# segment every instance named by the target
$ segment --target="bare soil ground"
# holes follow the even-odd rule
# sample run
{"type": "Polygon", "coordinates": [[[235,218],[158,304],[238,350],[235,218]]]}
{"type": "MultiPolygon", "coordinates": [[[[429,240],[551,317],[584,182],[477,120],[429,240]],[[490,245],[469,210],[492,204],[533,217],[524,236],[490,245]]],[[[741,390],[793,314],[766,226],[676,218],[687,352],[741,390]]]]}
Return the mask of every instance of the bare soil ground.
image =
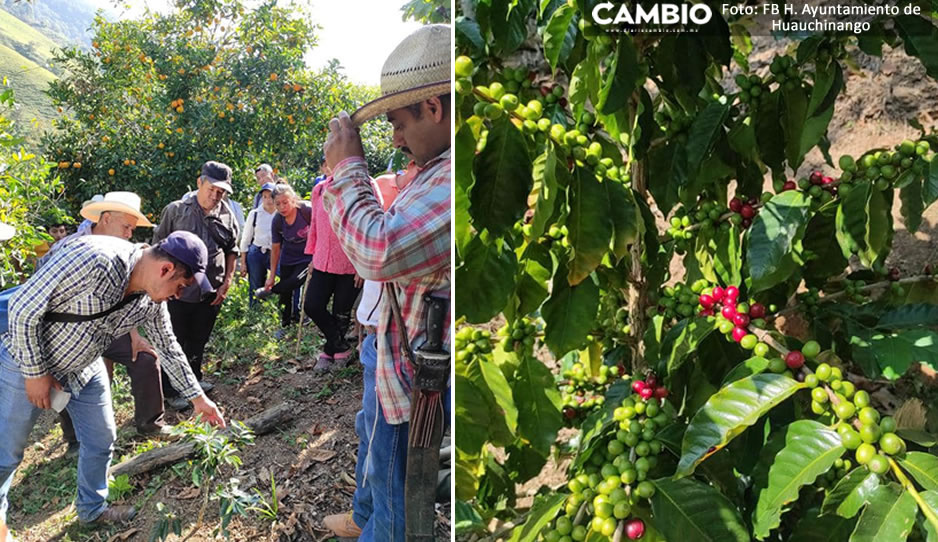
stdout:
{"type": "MultiPolygon", "coordinates": [[[[232,335],[216,334],[210,343],[211,378],[218,386],[209,394],[225,411],[226,420],[243,420],[285,401],[294,406],[294,421],[262,437],[241,452],[243,467],[225,475],[240,477],[242,490],[257,490],[270,500],[270,478],[276,480],[279,510],[275,523],[255,513],[232,520],[230,540],[319,541],[331,539],[322,522],[324,516],[351,510],[358,439],[354,427],[355,414],[361,405],[362,386],[360,365],[354,361],[350,367],[324,374],[311,371],[317,347],[322,341],[311,322],[306,324],[300,359],[294,361],[295,333],[279,344],[263,337],[257,338],[257,351],[230,351],[231,345],[219,344],[232,335]],[[242,361],[229,363],[234,356],[242,361]]],[[[87,528],[77,523],[74,507],[76,460],[64,458],[65,446],[54,413],[45,411],[31,436],[31,443],[14,481],[9,521],[18,539],[24,542],[67,541],[147,541],[160,516],[155,505],[161,502],[181,519],[184,537],[195,524],[202,502],[185,462],[130,478],[133,489],[114,504],[133,504],[141,511],[134,521],[119,528],[87,528]]],[[[136,436],[132,421],[133,405],[126,376],[119,370],[115,378],[115,405],[118,434],[114,463],[158,444],[136,436]]],[[[188,540],[199,541],[216,540],[213,531],[219,524],[218,502],[210,501],[203,524],[188,540]]],[[[437,539],[449,540],[450,524],[449,506],[438,506],[437,539]]],[[[168,423],[185,419],[188,413],[167,412],[168,423]]]]}

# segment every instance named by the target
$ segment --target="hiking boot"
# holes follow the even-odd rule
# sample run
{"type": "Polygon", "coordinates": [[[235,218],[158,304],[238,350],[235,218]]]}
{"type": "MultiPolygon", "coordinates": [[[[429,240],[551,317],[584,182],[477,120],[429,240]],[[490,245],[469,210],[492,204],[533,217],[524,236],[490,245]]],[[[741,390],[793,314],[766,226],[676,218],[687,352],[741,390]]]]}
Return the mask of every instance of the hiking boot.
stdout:
{"type": "Polygon", "coordinates": [[[362,530],[354,521],[352,511],[344,514],[336,514],[326,516],[323,521],[326,528],[331,530],[337,537],[344,538],[357,538],[362,534],[362,530]]]}
{"type": "Polygon", "coordinates": [[[70,459],[77,458],[79,454],[79,443],[76,441],[72,442],[68,442],[66,451],[65,452],[65,457],[70,459]]]}
{"type": "Polygon", "coordinates": [[[111,524],[122,524],[133,520],[137,513],[135,507],[131,506],[110,506],[104,510],[104,512],[91,522],[96,525],[111,524]]]}
{"type": "Polygon", "coordinates": [[[171,409],[178,411],[183,411],[189,409],[191,406],[191,402],[179,396],[164,399],[166,403],[171,409]]]}

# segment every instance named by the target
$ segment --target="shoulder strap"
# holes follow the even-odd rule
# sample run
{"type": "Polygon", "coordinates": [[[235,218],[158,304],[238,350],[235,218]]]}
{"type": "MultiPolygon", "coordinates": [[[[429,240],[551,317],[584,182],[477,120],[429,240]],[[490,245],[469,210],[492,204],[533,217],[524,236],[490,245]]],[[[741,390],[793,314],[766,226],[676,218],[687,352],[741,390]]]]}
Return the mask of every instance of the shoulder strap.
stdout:
{"type": "Polygon", "coordinates": [[[48,322],[60,322],[71,323],[91,321],[105,317],[139,299],[143,295],[138,293],[123,298],[120,302],[106,310],[92,315],[81,315],[69,313],[51,312],[45,313],[44,320],[48,322]]]}
{"type": "Polygon", "coordinates": [[[409,341],[408,335],[397,298],[395,285],[387,281],[384,286],[388,293],[393,316],[401,336],[401,345],[404,352],[413,367],[417,367],[416,360],[409,341]]]}

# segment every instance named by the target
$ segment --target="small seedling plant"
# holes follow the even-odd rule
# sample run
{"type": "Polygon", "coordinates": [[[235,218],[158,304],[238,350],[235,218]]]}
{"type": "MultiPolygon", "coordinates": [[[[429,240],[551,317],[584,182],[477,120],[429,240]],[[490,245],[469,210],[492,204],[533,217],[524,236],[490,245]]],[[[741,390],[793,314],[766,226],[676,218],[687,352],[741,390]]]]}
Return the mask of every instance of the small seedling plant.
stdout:
{"type": "Polygon", "coordinates": [[[898,415],[873,392],[883,387],[902,396],[894,381],[916,378],[910,368],[938,362],[938,284],[929,264],[904,274],[886,264],[897,228],[917,232],[925,210],[938,199],[938,133],[909,120],[919,135],[854,155],[831,157],[828,127],[860,54],[882,56],[883,45],[902,49],[932,78],[938,78],[938,31],[933,6],[871,21],[873,31],[861,37],[830,34],[790,35],[768,62],[756,59],[747,21],[714,13],[702,27],[680,30],[596,25],[592,0],[465,1],[457,3],[455,175],[456,313],[456,530],[484,533],[491,517],[507,520],[514,542],[641,541],[938,541],[938,441],[920,421],[898,415]],[[542,474],[565,420],[579,429],[564,483],[541,489],[529,509],[516,509],[516,486],[542,474]],[[805,156],[816,149],[825,163],[808,169],[805,156]],[[582,388],[603,382],[597,401],[582,388]],[[899,200],[901,223],[894,223],[892,207],[899,200]]]}

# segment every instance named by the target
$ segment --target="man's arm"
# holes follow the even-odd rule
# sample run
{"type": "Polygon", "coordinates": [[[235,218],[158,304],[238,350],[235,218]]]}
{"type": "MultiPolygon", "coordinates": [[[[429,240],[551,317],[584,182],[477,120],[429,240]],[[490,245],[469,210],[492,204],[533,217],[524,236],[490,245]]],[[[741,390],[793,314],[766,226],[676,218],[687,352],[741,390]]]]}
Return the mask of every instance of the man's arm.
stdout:
{"type": "Polygon", "coordinates": [[[235,270],[238,252],[231,252],[226,254],[226,264],[225,275],[222,283],[216,291],[216,297],[212,304],[213,305],[220,305],[226,297],[232,281],[233,274],[235,270]]]}
{"type": "Polygon", "coordinates": [[[442,168],[436,179],[426,179],[398,198],[386,214],[375,196],[364,159],[355,156],[337,164],[332,183],[323,190],[323,202],[330,215],[332,227],[346,253],[361,277],[369,280],[384,281],[407,279],[431,273],[450,265],[450,209],[449,166],[442,168]]]}
{"type": "Polygon", "coordinates": [[[176,209],[177,205],[174,202],[164,207],[158,224],[154,231],[152,239],[152,244],[155,245],[165,238],[171,233],[173,232],[174,221],[177,214],[176,209]]]}

